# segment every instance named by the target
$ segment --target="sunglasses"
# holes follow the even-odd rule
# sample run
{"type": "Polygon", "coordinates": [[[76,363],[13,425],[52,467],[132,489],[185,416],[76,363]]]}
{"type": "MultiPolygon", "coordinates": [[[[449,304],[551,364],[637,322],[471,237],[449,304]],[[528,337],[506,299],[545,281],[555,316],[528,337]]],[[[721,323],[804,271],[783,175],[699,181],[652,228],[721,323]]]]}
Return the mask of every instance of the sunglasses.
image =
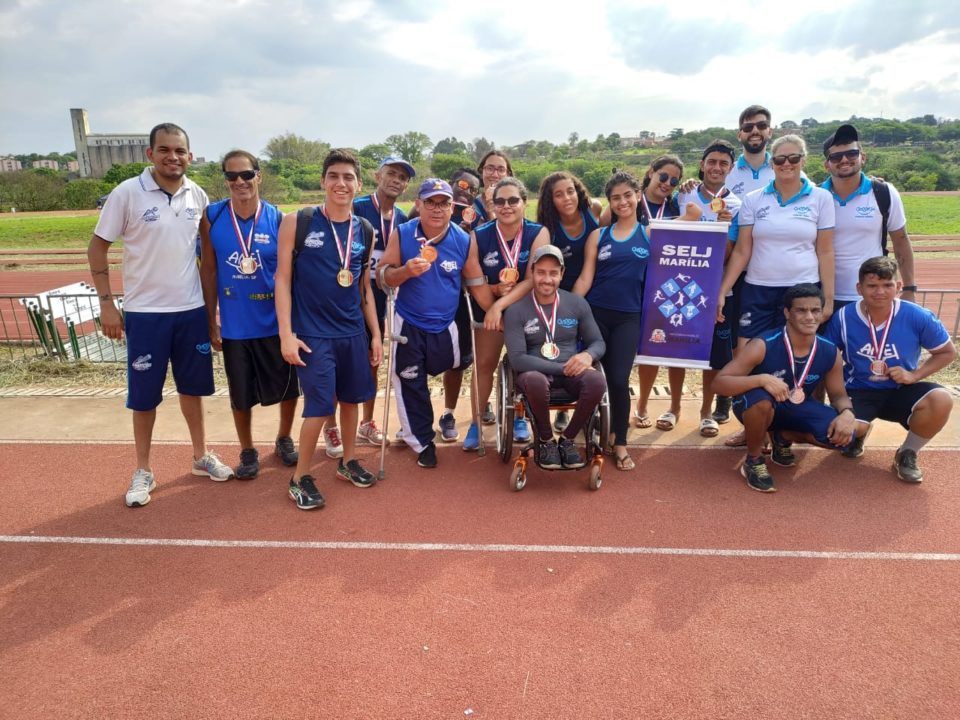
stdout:
{"type": "Polygon", "coordinates": [[[800,163],[804,156],[803,154],[795,153],[796,154],[774,156],[772,159],[773,165],[781,166],[787,163],[795,165],[800,163]]]}
{"type": "Polygon", "coordinates": [[[470,182],[466,180],[461,178],[455,182],[455,186],[463,190],[468,191],[472,191],[473,187],[470,182]]]}
{"type": "Polygon", "coordinates": [[[671,187],[676,187],[679,183],[679,178],[670,176],[667,172],[660,172],[658,178],[660,183],[669,183],[671,187]]]}
{"type": "Polygon", "coordinates": [[[435,209],[445,209],[449,208],[452,204],[451,200],[446,198],[439,200],[435,200],[431,198],[423,200],[423,204],[428,208],[435,209]]]}
{"type": "Polygon", "coordinates": [[[513,207],[518,206],[523,199],[519,196],[512,196],[508,198],[497,197],[499,198],[494,198],[493,202],[496,207],[502,207],[506,205],[513,207]]]}
{"type": "Polygon", "coordinates": [[[768,122],[764,121],[752,123],[745,123],[740,127],[741,131],[745,133],[749,133],[755,129],[762,131],[766,131],[770,127],[768,122]]]}
{"type": "Polygon", "coordinates": [[[228,182],[233,182],[239,179],[246,181],[250,181],[256,177],[258,171],[252,170],[246,170],[244,171],[224,171],[224,176],[228,182]]]}
{"type": "Polygon", "coordinates": [[[830,162],[836,163],[845,158],[851,160],[855,160],[860,156],[861,152],[860,148],[855,148],[844,151],[829,153],[827,157],[830,162]]]}

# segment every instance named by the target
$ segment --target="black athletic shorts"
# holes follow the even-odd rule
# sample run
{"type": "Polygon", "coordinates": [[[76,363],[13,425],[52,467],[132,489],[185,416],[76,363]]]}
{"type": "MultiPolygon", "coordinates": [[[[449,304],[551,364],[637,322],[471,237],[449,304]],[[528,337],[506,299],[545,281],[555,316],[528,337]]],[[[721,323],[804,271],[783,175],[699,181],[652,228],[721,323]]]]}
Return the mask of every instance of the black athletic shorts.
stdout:
{"type": "Polygon", "coordinates": [[[246,411],[259,404],[266,406],[299,397],[300,393],[296,370],[284,360],[281,353],[279,335],[270,337],[236,340],[222,339],[222,349],[225,369],[228,381],[231,407],[236,410],[246,411]]]}
{"type": "Polygon", "coordinates": [[[894,389],[849,389],[848,394],[852,401],[856,419],[870,423],[876,418],[901,424],[905,429],[909,429],[909,420],[916,405],[932,391],[943,387],[933,382],[922,381],[914,384],[901,385],[894,389]]]}

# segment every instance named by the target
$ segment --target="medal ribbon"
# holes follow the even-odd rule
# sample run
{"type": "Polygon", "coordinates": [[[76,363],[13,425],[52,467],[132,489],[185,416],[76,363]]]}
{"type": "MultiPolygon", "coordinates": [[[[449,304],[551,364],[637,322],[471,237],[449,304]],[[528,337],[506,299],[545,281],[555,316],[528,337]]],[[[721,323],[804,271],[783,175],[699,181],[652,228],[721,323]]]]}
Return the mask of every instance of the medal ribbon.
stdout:
{"type": "Polygon", "coordinates": [[[552,304],[552,311],[551,318],[548,322],[546,315],[537,299],[534,291],[531,291],[531,297],[533,301],[534,307],[539,317],[544,323],[545,334],[548,343],[554,343],[555,335],[555,331],[559,300],[559,294],[555,294],[554,300],[552,304]]]}
{"type": "Polygon", "coordinates": [[[394,227],[395,213],[395,209],[391,211],[389,222],[389,226],[384,226],[384,218],[380,210],[380,205],[377,199],[376,192],[374,192],[371,196],[372,203],[377,211],[380,219],[381,238],[384,248],[385,248],[394,227]]]}
{"type": "Polygon", "coordinates": [[[512,268],[517,268],[519,255],[522,245],[523,221],[521,221],[519,229],[511,247],[508,247],[501,231],[499,221],[495,225],[499,244],[506,266],[512,268]]]}
{"type": "Polygon", "coordinates": [[[257,207],[250,230],[245,241],[239,226],[237,218],[233,208],[232,199],[228,201],[230,214],[237,239],[240,245],[242,257],[251,257],[253,235],[262,213],[262,204],[258,198],[257,207]]]}
{"type": "Polygon", "coordinates": [[[797,379],[796,372],[796,364],[791,344],[786,329],[784,329],[783,336],[786,349],[790,363],[791,372],[794,378],[794,384],[796,389],[803,390],[803,385],[815,358],[818,346],[818,340],[815,336],[809,355],[799,379],[797,379]]]}
{"type": "Polygon", "coordinates": [[[641,193],[641,199],[648,219],[662,219],[668,200],[666,200],[661,204],[659,209],[655,218],[654,218],[646,197],[645,193],[641,193]]]}
{"type": "Polygon", "coordinates": [[[873,350],[875,354],[875,360],[882,361],[884,350],[893,320],[895,306],[891,306],[890,314],[886,321],[884,330],[880,341],[878,344],[876,331],[872,321],[867,314],[867,323],[870,333],[873,350]]]}
{"type": "Polygon", "coordinates": [[[349,266],[352,252],[353,224],[353,214],[351,213],[349,219],[349,227],[347,241],[345,250],[341,242],[333,222],[329,218],[325,210],[325,206],[321,206],[321,212],[329,223],[334,236],[342,269],[349,270],[349,266]]]}
{"type": "MultiPolygon", "coordinates": [[[[428,239],[425,235],[415,235],[415,239],[421,244],[421,247],[425,245],[435,245],[447,234],[449,227],[449,223],[442,232],[432,238],[428,239]]],[[[418,222],[417,228],[422,232],[422,224],[418,222]]]]}

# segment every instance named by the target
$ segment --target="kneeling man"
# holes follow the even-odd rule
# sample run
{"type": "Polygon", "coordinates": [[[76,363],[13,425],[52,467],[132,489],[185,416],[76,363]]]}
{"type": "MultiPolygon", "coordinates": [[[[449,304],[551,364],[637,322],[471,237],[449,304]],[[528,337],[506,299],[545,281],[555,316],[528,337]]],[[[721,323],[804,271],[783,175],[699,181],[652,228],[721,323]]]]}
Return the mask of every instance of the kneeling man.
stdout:
{"type": "Polygon", "coordinates": [[[734,413],[744,426],[748,453],[740,471],[750,488],[762,492],[775,492],[776,487],[761,454],[764,438],[769,432],[773,446],[771,461],[782,466],[793,466],[796,460],[791,448],[791,442],[803,442],[829,448],[842,449],[851,443],[857,426],[851,401],[844,389],[841,357],[835,343],[817,334],[824,305],[824,294],[816,284],[802,283],[789,288],[784,295],[785,327],[749,341],[733,361],[720,371],[715,381],[716,392],[736,397],[733,404],[734,413]],[[833,407],[825,405],[812,397],[812,392],[823,379],[833,407]]]}
{"type": "Polygon", "coordinates": [[[605,353],[606,346],[586,299],[559,288],[564,269],[563,253],[553,244],[537,248],[532,257],[532,276],[534,287],[530,294],[509,307],[504,313],[504,340],[511,366],[517,374],[516,383],[527,399],[540,440],[538,464],[545,469],[578,468],[586,464],[574,445],[574,439],[589,419],[605,390],[603,374],[591,366],[605,353]],[[560,389],[577,399],[574,415],[560,435],[559,444],[554,438],[549,416],[549,398],[552,389],[560,389]],[[582,343],[583,350],[578,352],[578,342],[582,343]]]}

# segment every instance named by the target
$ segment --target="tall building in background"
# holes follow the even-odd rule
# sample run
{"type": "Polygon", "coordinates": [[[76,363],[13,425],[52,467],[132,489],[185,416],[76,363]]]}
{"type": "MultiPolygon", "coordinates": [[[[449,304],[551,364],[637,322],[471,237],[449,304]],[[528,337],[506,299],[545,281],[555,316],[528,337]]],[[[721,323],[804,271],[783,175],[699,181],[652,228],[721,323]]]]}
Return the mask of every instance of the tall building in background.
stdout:
{"type": "Polygon", "coordinates": [[[149,145],[149,134],[116,133],[112,134],[90,134],[88,114],[86,109],[70,109],[71,120],[76,150],[79,173],[81,177],[100,178],[115,164],[125,164],[135,162],[148,162],[145,152],[149,145]]]}

